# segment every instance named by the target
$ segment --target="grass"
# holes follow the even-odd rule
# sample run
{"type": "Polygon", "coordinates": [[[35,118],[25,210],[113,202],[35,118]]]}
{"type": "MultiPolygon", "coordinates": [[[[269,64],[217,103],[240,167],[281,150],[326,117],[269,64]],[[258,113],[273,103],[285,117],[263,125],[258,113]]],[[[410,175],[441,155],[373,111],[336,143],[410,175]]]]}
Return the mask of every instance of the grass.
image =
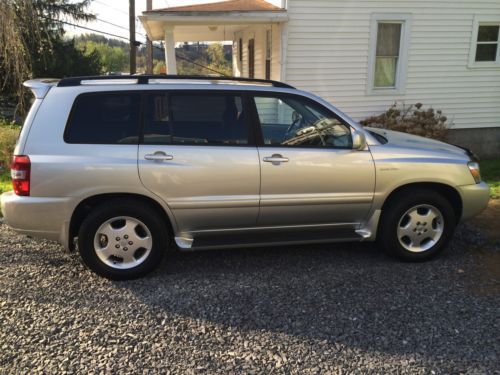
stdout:
{"type": "Polygon", "coordinates": [[[500,159],[493,159],[491,160],[484,160],[480,161],[480,167],[482,179],[489,184],[490,188],[490,197],[494,199],[500,199],[500,159]]]}
{"type": "Polygon", "coordinates": [[[12,190],[12,186],[9,174],[4,172],[5,173],[0,173],[0,194],[7,191],[12,190]]]}

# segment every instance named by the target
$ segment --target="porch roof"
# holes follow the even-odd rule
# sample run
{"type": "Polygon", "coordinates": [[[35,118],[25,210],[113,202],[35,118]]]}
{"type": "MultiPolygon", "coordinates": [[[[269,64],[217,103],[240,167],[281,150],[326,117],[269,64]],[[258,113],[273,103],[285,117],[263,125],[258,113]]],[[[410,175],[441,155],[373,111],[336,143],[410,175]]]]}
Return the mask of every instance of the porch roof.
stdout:
{"type": "Polygon", "coordinates": [[[169,13],[176,12],[229,12],[233,11],[242,12],[265,11],[283,11],[284,9],[275,6],[263,0],[229,0],[227,1],[222,1],[211,3],[200,4],[165,8],[142,12],[145,14],[157,12],[165,12],[169,13]]]}
{"type": "Polygon", "coordinates": [[[286,9],[277,7],[263,0],[229,0],[225,1],[205,4],[174,7],[146,11],[139,17],[148,35],[151,40],[163,40],[167,29],[174,30],[174,38],[176,42],[189,41],[211,41],[232,40],[227,37],[245,25],[254,24],[265,24],[287,21],[286,9]]]}

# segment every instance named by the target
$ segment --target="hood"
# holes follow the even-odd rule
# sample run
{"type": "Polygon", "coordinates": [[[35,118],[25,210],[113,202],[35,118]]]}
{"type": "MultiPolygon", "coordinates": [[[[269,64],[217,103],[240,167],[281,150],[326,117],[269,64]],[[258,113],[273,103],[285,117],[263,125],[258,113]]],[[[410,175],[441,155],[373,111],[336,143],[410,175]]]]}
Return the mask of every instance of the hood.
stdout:
{"type": "Polygon", "coordinates": [[[378,128],[365,127],[365,129],[374,133],[381,135],[387,139],[387,145],[411,149],[434,151],[435,152],[450,152],[457,155],[473,158],[473,154],[467,149],[443,142],[423,137],[401,132],[378,128]]]}

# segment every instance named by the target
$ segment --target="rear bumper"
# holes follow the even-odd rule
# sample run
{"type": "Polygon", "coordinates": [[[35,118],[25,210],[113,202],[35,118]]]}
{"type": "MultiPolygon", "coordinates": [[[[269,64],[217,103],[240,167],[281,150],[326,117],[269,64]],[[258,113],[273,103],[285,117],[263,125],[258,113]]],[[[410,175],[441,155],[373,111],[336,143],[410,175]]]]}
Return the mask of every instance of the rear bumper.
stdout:
{"type": "Polygon", "coordinates": [[[17,232],[30,236],[43,238],[57,241],[67,247],[68,231],[72,205],[70,198],[34,197],[23,197],[15,195],[14,192],[8,192],[0,195],[0,206],[7,225],[17,232]]]}
{"type": "Polygon", "coordinates": [[[466,219],[474,216],[478,214],[486,208],[488,204],[489,200],[489,186],[484,182],[478,183],[480,184],[457,186],[462,199],[463,204],[462,215],[462,219],[466,219]]]}

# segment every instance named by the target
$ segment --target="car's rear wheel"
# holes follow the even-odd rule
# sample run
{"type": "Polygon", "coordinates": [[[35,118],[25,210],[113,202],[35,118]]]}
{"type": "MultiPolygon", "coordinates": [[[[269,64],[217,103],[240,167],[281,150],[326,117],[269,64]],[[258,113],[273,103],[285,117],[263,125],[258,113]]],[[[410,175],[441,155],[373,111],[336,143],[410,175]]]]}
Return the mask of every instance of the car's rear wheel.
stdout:
{"type": "Polygon", "coordinates": [[[108,278],[116,280],[133,279],[144,275],[151,271],[160,263],[167,245],[167,231],[165,225],[153,209],[129,200],[115,200],[94,208],[85,219],[80,227],[78,239],[79,250],[85,264],[95,272],[108,278]]]}
{"type": "Polygon", "coordinates": [[[415,261],[427,260],[438,254],[446,245],[452,237],[457,221],[456,215],[450,202],[442,195],[436,191],[425,189],[402,191],[393,196],[384,208],[382,215],[378,233],[378,241],[385,251],[404,260],[415,261]]]}

